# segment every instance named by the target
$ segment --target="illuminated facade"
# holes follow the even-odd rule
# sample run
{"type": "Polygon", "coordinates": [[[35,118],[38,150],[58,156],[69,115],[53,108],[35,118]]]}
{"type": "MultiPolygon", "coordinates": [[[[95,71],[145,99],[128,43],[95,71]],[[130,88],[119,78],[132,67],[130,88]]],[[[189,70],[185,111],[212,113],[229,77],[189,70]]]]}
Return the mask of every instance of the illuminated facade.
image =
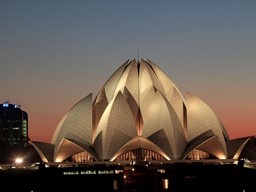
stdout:
{"type": "Polygon", "coordinates": [[[33,143],[41,157],[45,161],[52,161],[56,162],[71,161],[81,162],[94,161],[115,161],[138,160],[177,160],[222,159],[239,158],[247,144],[251,138],[243,138],[234,141],[230,140],[226,131],[221,121],[210,107],[200,99],[190,93],[186,93],[185,98],[181,93],[172,80],[151,61],[142,59],[138,60],[133,59],[127,61],[120,66],[106,82],[93,100],[91,93],[76,103],[66,114],[59,123],[53,135],[51,144],[52,150],[47,150],[47,147],[41,143],[33,143]]]}
{"type": "Polygon", "coordinates": [[[28,141],[28,116],[26,112],[21,110],[20,106],[15,104],[11,104],[8,102],[6,102],[0,105],[0,142],[1,142],[3,146],[24,145],[26,145],[28,141]]]}

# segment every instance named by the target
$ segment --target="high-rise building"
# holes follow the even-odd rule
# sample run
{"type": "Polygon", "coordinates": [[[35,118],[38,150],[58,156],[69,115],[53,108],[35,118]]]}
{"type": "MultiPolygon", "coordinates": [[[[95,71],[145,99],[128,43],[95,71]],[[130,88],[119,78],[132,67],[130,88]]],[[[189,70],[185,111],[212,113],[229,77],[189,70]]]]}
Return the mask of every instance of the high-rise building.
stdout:
{"type": "Polygon", "coordinates": [[[25,111],[21,110],[21,109],[20,105],[16,104],[11,104],[8,102],[4,102],[4,103],[0,105],[0,141],[2,146],[6,146],[21,145],[26,146],[28,141],[28,115],[25,111]]]}

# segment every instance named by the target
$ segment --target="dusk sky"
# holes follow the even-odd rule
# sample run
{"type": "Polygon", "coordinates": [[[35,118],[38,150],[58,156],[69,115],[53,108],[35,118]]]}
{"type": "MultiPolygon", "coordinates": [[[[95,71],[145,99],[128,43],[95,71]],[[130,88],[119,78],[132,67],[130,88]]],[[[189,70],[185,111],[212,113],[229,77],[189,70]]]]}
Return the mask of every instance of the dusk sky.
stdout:
{"type": "Polygon", "coordinates": [[[186,0],[169,1],[159,0],[95,0],[0,0],[0,103],[8,101],[13,104],[19,103],[22,109],[28,113],[29,121],[29,136],[32,141],[50,142],[53,134],[62,117],[80,100],[92,92],[94,98],[107,79],[127,60],[137,58],[149,59],[156,63],[160,69],[164,71],[177,86],[183,95],[188,91],[200,98],[213,109],[224,125],[231,139],[256,135],[256,9],[256,1],[251,0],[186,0]]]}

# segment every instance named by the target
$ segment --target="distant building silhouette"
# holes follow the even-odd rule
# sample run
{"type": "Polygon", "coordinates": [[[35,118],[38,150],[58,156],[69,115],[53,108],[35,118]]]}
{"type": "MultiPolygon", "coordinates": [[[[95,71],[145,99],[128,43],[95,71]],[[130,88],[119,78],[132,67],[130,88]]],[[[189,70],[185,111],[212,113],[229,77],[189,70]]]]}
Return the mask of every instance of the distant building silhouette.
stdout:
{"type": "Polygon", "coordinates": [[[26,146],[28,142],[28,115],[26,111],[21,110],[20,105],[15,104],[11,104],[8,102],[4,102],[4,103],[0,105],[0,138],[1,146],[10,146],[19,145],[26,146]]]}

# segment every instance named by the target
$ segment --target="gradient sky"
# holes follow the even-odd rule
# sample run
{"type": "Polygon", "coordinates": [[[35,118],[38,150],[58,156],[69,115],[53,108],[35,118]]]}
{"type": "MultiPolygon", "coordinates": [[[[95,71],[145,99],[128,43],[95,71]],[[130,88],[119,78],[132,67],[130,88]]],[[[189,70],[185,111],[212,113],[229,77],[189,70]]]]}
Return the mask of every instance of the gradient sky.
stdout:
{"type": "Polygon", "coordinates": [[[132,0],[128,1],[120,0],[48,0],[0,0],[0,103],[7,101],[14,104],[19,103],[22,109],[29,114],[29,137],[34,141],[50,142],[53,134],[59,122],[66,112],[81,99],[91,93],[95,96],[106,81],[126,60],[138,57],[151,60],[170,77],[184,95],[188,91],[200,98],[211,107],[222,121],[231,139],[256,135],[256,28],[256,1],[251,0],[219,0],[215,1],[207,0],[180,0],[174,1],[132,0]]]}

